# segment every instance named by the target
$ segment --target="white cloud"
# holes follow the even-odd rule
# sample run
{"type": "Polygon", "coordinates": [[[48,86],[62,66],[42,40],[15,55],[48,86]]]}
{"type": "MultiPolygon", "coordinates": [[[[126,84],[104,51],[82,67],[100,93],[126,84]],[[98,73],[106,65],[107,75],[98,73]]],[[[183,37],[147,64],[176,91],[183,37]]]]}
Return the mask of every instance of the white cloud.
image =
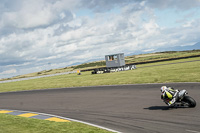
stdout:
{"type": "Polygon", "coordinates": [[[12,70],[7,70],[0,73],[0,74],[4,75],[5,74],[14,74],[18,71],[15,69],[10,69],[12,70]]]}
{"type": "MultiPolygon", "coordinates": [[[[8,9],[1,13],[1,19],[0,23],[1,23],[0,27],[2,28],[6,26],[6,27],[19,28],[19,29],[24,28],[35,28],[41,26],[48,26],[54,23],[60,19],[60,20],[65,19],[65,21],[69,21],[73,19],[73,17],[70,11],[68,10],[71,8],[73,8],[69,6],[74,4],[69,3],[67,3],[72,1],[70,0],[66,3],[65,1],[58,1],[38,0],[33,0],[35,1],[29,0],[20,0],[22,1],[18,1],[19,8],[13,8],[12,6],[8,9]]],[[[5,7],[3,8],[7,8],[9,7],[5,7]]],[[[77,2],[72,2],[75,3],[77,2]]],[[[11,4],[13,3],[8,3],[11,4]]]]}
{"type": "Polygon", "coordinates": [[[142,50],[145,52],[152,52],[156,49],[145,49],[147,50],[142,50]]]}
{"type": "Polygon", "coordinates": [[[141,1],[113,0],[108,1],[106,0],[92,0],[62,0],[58,1],[50,0],[43,0],[29,1],[21,0],[17,5],[7,7],[7,11],[4,5],[0,4],[2,12],[0,14],[0,28],[3,28],[0,32],[0,68],[5,71],[15,69],[18,74],[23,74],[35,71],[54,68],[63,67],[79,62],[85,62],[94,59],[103,59],[104,55],[122,52],[126,54],[145,51],[146,52],[154,50],[158,48],[162,48],[187,44],[191,44],[191,42],[199,41],[200,36],[199,25],[200,21],[196,19],[184,22],[184,24],[178,27],[172,28],[165,27],[165,28],[158,26],[153,7],[166,8],[170,6],[182,9],[184,6],[175,2],[176,6],[171,5],[172,1],[164,2],[156,3],[152,1],[148,2],[141,1]],[[87,16],[75,16],[75,12],[81,8],[91,10],[91,17],[87,16]],[[50,63],[52,65],[46,65],[50,63]]]}
{"type": "Polygon", "coordinates": [[[187,0],[175,0],[177,1],[171,0],[148,0],[147,3],[149,5],[155,8],[162,8],[160,9],[167,8],[176,8],[178,10],[185,10],[193,8],[198,7],[200,6],[200,1],[198,0],[191,0],[193,1],[187,0]]]}

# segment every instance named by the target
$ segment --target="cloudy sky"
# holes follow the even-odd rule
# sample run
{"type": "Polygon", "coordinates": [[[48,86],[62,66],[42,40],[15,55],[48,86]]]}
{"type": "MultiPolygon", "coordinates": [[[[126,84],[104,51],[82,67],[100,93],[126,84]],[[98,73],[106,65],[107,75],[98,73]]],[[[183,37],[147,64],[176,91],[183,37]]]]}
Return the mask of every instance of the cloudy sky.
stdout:
{"type": "Polygon", "coordinates": [[[105,55],[124,52],[127,55],[142,52],[154,52],[155,49],[164,49],[168,47],[183,45],[191,45],[200,41],[200,0],[0,0],[0,78],[6,78],[18,75],[50,69],[66,67],[78,63],[103,59],[105,55]]]}

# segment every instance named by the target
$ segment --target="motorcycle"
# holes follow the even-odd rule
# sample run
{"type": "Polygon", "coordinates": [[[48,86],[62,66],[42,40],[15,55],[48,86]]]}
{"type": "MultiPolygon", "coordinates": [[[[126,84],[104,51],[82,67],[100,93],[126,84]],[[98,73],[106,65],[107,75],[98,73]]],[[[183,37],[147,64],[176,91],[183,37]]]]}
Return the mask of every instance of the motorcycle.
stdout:
{"type": "MultiPolygon", "coordinates": [[[[175,103],[170,107],[186,107],[193,108],[196,106],[196,102],[192,97],[185,95],[188,94],[186,90],[180,90],[182,91],[177,90],[178,92],[178,98],[175,103]]],[[[167,105],[170,100],[170,99],[165,100],[167,101],[164,101],[167,105]]],[[[161,94],[161,99],[163,99],[162,95],[161,94]]]]}

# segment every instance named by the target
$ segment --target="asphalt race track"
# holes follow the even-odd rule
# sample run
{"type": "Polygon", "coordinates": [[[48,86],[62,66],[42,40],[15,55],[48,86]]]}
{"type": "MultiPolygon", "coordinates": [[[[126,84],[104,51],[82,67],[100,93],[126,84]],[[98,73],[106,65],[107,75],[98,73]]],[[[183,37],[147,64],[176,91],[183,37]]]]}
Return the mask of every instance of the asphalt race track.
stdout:
{"type": "Polygon", "coordinates": [[[7,109],[31,111],[56,115],[66,117],[83,121],[95,124],[115,130],[120,132],[131,133],[156,133],[154,132],[167,133],[173,132],[180,133],[200,133],[200,107],[197,103],[200,103],[200,83],[173,83],[171,84],[164,84],[178,89],[186,89],[191,97],[192,97],[196,100],[197,104],[196,108],[169,108],[161,101],[160,96],[160,88],[163,84],[154,84],[132,85],[109,86],[93,87],[68,88],[58,89],[41,90],[18,92],[0,93],[0,109],[7,109]]]}

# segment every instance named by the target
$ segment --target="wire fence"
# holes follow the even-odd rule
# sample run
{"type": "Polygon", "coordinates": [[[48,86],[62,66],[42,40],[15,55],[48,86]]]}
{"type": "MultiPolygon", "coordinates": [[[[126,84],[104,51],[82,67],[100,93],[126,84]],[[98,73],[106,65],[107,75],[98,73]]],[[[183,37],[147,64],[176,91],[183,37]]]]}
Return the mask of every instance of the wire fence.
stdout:
{"type": "Polygon", "coordinates": [[[58,74],[45,75],[33,77],[23,78],[10,80],[0,81],[0,83],[4,83],[13,82],[27,80],[34,79],[41,78],[54,76],[63,75],[75,73],[77,73],[77,71],[71,71],[71,72],[57,73],[58,74]]]}

